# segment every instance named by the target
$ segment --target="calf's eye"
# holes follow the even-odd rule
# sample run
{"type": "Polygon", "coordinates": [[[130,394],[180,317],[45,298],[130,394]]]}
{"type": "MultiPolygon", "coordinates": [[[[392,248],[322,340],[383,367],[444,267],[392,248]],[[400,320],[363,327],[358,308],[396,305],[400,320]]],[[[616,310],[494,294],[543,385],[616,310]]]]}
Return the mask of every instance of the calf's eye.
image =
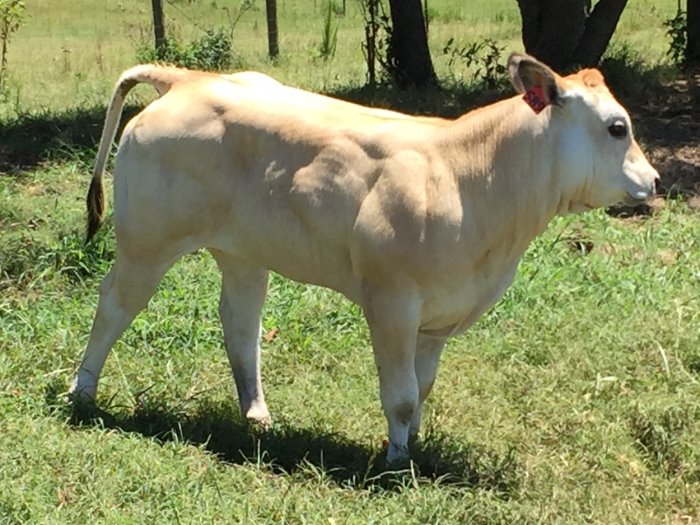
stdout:
{"type": "Polygon", "coordinates": [[[627,128],[626,124],[622,121],[614,121],[608,128],[610,135],[616,138],[623,138],[627,136],[627,128]]]}

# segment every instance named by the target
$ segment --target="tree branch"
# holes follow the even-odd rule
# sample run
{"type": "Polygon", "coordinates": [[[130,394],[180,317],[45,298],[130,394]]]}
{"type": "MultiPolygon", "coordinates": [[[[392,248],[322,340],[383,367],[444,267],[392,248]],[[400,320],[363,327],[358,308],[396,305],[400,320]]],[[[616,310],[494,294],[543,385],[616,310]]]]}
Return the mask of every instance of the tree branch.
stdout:
{"type": "Polygon", "coordinates": [[[599,0],[595,5],[590,15],[586,20],[584,32],[580,41],[572,56],[572,63],[585,67],[594,67],[599,63],[615,30],[621,15],[627,3],[627,0],[599,0]]]}

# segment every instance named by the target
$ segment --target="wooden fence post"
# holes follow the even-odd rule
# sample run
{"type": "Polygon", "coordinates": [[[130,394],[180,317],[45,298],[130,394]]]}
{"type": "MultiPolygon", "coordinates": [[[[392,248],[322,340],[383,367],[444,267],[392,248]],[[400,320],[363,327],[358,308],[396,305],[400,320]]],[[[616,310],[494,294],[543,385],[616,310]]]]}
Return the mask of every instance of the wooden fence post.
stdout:
{"type": "Polygon", "coordinates": [[[158,52],[164,47],[166,38],[165,37],[164,18],[163,13],[162,0],[152,0],[153,20],[154,25],[155,47],[158,52]]]}
{"type": "Polygon", "coordinates": [[[266,13],[267,21],[268,43],[269,58],[273,59],[277,58],[279,54],[277,19],[276,0],[266,0],[266,13]]]}

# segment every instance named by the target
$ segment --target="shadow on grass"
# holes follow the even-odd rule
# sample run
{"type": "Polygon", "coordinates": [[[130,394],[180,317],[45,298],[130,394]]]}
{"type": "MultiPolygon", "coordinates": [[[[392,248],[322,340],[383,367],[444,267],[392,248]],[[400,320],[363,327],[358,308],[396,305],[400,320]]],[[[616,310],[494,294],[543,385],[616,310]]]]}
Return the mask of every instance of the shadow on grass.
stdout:
{"type": "Polygon", "coordinates": [[[195,413],[185,412],[158,400],[142,398],[133,410],[105,411],[91,404],[79,403],[67,404],[62,401],[63,387],[49,388],[46,396],[47,402],[54,414],[65,418],[73,428],[105,428],[143,435],[161,443],[177,441],[198,445],[229,464],[257,464],[277,474],[297,476],[302,479],[315,478],[325,479],[344,487],[379,492],[383,490],[398,490],[418,483],[437,482],[443,485],[487,490],[506,500],[518,489],[521,473],[513,450],[502,455],[481,446],[459,444],[445,435],[430,437],[412,450],[413,470],[388,471],[381,448],[354,442],[340,435],[315,428],[300,428],[284,423],[276,423],[268,430],[247,424],[239,418],[230,405],[218,404],[200,404],[195,413]]]}
{"type": "MultiPolygon", "coordinates": [[[[14,173],[32,169],[45,163],[68,160],[81,160],[90,165],[94,162],[94,158],[101,134],[106,112],[106,106],[95,106],[68,110],[64,112],[35,112],[23,114],[0,124],[0,173],[14,173]]],[[[125,106],[119,130],[120,135],[126,122],[142,108],[135,106],[125,106]]]]}

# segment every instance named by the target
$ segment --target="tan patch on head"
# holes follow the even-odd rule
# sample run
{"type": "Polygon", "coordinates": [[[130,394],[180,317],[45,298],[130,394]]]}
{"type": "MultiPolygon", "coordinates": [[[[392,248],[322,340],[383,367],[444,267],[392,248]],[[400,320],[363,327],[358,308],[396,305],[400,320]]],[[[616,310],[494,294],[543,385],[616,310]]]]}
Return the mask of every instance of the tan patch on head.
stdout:
{"type": "Polygon", "coordinates": [[[583,84],[588,87],[593,88],[601,86],[605,86],[604,78],[600,71],[596,69],[583,69],[577,73],[577,75],[583,84]]]}

